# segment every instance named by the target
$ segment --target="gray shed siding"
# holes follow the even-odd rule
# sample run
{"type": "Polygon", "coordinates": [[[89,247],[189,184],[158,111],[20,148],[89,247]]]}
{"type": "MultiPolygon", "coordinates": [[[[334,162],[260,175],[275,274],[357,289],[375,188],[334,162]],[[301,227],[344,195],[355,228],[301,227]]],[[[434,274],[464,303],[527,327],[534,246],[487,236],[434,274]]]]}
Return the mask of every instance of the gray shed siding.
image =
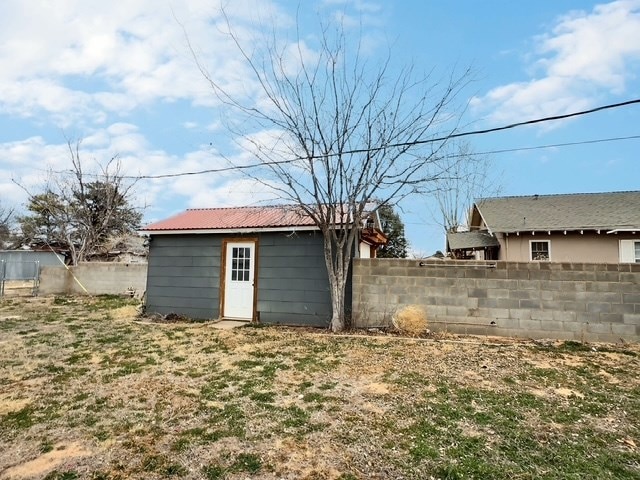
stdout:
{"type": "Polygon", "coordinates": [[[219,278],[221,255],[221,237],[210,235],[161,235],[151,237],[147,278],[146,307],[148,312],[164,314],[175,313],[194,318],[217,318],[219,306],[219,278]]]}
{"type": "MultiPolygon", "coordinates": [[[[328,281],[322,246],[322,235],[318,232],[299,232],[295,234],[280,232],[245,235],[258,238],[257,252],[257,310],[261,323],[276,324],[327,326],[331,316],[331,305],[328,281]]],[[[219,318],[221,260],[222,256],[221,245],[224,238],[240,238],[240,235],[201,235],[153,235],[150,247],[147,289],[147,312],[166,314],[172,312],[195,318],[219,318]]]]}

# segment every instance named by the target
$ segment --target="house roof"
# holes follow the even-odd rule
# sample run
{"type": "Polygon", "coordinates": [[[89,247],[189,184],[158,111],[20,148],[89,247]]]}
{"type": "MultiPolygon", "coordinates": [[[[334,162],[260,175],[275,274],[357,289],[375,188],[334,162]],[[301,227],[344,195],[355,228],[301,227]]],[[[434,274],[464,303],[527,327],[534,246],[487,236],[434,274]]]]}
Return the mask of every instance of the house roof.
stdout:
{"type": "Polygon", "coordinates": [[[480,199],[473,208],[479,212],[490,232],[502,232],[568,230],[593,230],[640,229],[640,191],[621,192],[523,196],[480,199]]]}
{"type": "Polygon", "coordinates": [[[286,229],[302,227],[315,227],[313,220],[299,209],[294,206],[264,206],[260,207],[209,208],[201,209],[190,209],[164,220],[148,225],[141,230],[150,233],[156,232],[179,231],[216,230],[270,229],[286,229]]]}
{"type": "Polygon", "coordinates": [[[447,240],[450,250],[462,250],[489,247],[495,247],[499,246],[499,243],[495,236],[486,232],[474,231],[468,232],[452,232],[447,234],[447,240]]]}

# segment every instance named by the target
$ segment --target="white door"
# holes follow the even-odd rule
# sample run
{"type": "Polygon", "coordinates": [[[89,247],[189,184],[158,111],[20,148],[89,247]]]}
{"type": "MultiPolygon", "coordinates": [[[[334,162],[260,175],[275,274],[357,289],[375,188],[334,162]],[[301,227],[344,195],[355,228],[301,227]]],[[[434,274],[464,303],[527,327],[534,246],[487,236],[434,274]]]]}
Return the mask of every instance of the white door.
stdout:
{"type": "Polygon", "coordinates": [[[255,242],[227,242],[226,247],[225,281],[224,292],[224,317],[247,320],[252,320],[253,316],[254,292],[255,242]]]}

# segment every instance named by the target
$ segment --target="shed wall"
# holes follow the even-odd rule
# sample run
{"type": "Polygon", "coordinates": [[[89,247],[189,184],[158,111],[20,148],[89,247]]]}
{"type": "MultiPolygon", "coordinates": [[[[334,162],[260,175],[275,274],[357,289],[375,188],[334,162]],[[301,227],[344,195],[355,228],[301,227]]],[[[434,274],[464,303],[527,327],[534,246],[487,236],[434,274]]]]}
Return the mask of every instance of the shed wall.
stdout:
{"type": "MultiPolygon", "coordinates": [[[[327,273],[323,254],[322,237],[319,232],[249,234],[248,237],[258,237],[257,252],[257,309],[260,322],[274,324],[327,326],[331,316],[331,305],[327,273]]],[[[241,235],[188,235],[154,235],[150,244],[147,290],[147,312],[160,314],[175,313],[194,318],[218,318],[220,300],[221,246],[224,238],[240,238],[241,235]]]]}

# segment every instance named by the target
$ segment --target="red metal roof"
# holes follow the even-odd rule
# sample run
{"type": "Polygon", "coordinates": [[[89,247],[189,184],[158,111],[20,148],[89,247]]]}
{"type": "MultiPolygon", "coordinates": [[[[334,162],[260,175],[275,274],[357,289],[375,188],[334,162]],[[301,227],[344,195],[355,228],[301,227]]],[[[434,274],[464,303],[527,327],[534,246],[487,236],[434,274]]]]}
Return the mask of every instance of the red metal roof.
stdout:
{"type": "Polygon", "coordinates": [[[314,221],[298,208],[294,206],[268,206],[264,207],[207,208],[203,209],[190,209],[167,219],[146,226],[141,230],[150,232],[157,231],[194,230],[213,230],[257,228],[302,227],[315,226],[314,221]]]}

